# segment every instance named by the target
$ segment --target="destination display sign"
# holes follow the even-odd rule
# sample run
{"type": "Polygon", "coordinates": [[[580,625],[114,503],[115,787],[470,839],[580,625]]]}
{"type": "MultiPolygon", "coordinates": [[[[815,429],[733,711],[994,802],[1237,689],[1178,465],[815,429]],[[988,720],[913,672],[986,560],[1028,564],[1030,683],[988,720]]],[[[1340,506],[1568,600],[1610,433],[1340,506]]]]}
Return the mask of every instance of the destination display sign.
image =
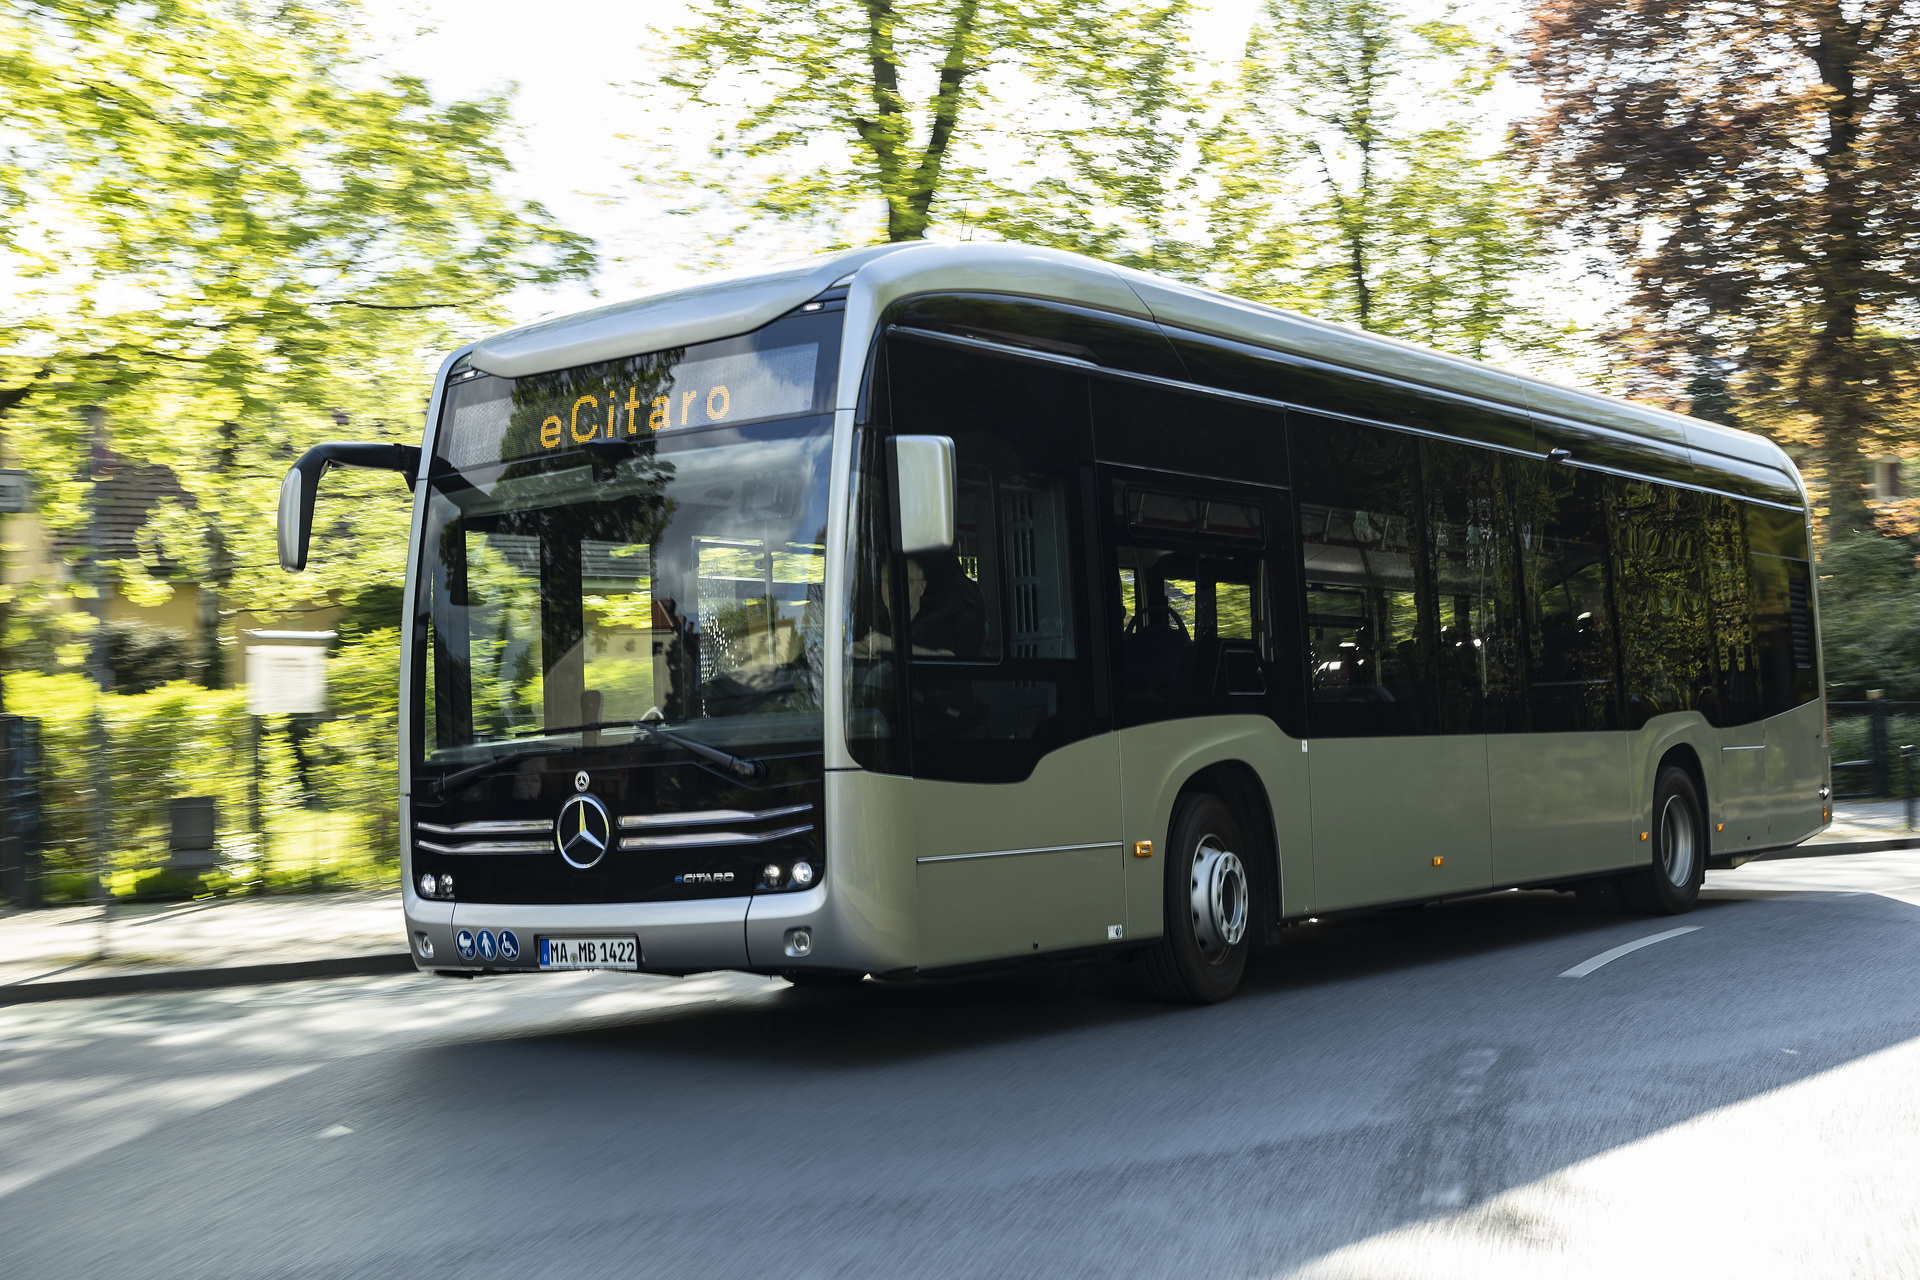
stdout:
{"type": "Polygon", "coordinates": [[[573,450],[597,441],[635,441],[666,432],[803,414],[813,407],[820,347],[810,344],[704,353],[699,349],[666,352],[572,370],[517,379],[483,378],[451,384],[437,453],[459,467],[508,462],[573,450]]]}

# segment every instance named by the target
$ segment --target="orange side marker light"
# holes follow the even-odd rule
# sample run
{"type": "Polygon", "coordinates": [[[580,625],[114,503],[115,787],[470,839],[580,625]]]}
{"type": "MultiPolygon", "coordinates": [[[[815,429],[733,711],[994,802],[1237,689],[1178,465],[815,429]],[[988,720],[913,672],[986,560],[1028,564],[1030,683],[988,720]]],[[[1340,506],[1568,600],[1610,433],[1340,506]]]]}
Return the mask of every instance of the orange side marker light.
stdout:
{"type": "Polygon", "coordinates": [[[1650,832],[1642,832],[1639,837],[1641,841],[1648,841],[1650,837],[1650,832]]]}
{"type": "Polygon", "coordinates": [[[1432,865],[1435,867],[1441,867],[1444,863],[1444,857],[1440,856],[1434,856],[1432,859],[1432,865]]]}
{"type": "Polygon", "coordinates": [[[1138,858],[1149,858],[1154,855],[1153,842],[1149,840],[1143,840],[1134,842],[1133,851],[1134,856],[1138,858]]]}

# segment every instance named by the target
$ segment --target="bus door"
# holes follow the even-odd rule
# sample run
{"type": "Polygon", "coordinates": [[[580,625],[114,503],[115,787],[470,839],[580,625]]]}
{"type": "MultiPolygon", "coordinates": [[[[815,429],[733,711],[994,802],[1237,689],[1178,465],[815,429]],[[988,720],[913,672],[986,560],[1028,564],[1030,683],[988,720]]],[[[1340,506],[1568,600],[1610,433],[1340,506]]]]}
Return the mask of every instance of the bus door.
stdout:
{"type": "MultiPolygon", "coordinates": [[[[1171,787],[1190,774],[1196,754],[1211,764],[1224,750],[1259,771],[1273,812],[1239,815],[1251,826],[1273,817],[1282,849],[1305,848],[1306,776],[1293,743],[1283,739],[1277,724],[1298,708],[1298,672],[1291,653],[1293,583],[1290,562],[1291,503],[1284,489],[1106,466],[1101,485],[1110,539],[1108,572],[1119,607],[1110,607],[1118,721],[1122,729],[1121,773],[1128,839],[1167,839],[1165,804],[1171,787]],[[1260,717],[1251,739],[1246,721],[1223,722],[1220,717],[1260,717]]],[[[1129,861],[1129,929],[1152,933],[1161,927],[1162,863],[1129,861]]],[[[1271,867],[1252,867],[1255,891],[1273,895],[1282,887],[1271,867]]],[[[1295,892],[1305,901],[1307,876],[1303,860],[1295,892]]],[[[1251,867],[1256,850],[1239,850],[1251,867]]]]}
{"type": "Polygon", "coordinates": [[[893,431],[946,436],[955,441],[957,542],[951,551],[895,558],[882,611],[891,622],[891,651],[900,656],[909,733],[904,762],[911,776],[922,969],[1100,945],[1124,937],[1125,915],[1117,747],[1105,679],[1104,636],[1094,624],[1090,568],[1091,444],[1085,378],[1077,373],[929,342],[895,338],[887,346],[893,431]]]}
{"type": "Polygon", "coordinates": [[[1489,887],[1492,877],[1487,731],[1490,712],[1502,704],[1515,666],[1500,577],[1510,556],[1500,473],[1489,459],[1460,445],[1290,412],[1306,622],[1307,715],[1316,908],[1323,910],[1445,896],[1489,887]]]}

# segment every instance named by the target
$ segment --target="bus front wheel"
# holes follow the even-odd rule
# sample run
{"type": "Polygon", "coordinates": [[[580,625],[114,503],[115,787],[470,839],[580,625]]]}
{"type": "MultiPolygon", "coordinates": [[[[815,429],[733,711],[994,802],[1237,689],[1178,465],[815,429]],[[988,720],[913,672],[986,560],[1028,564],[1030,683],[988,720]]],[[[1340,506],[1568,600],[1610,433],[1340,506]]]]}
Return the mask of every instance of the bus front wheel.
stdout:
{"type": "Polygon", "coordinates": [[[1695,906],[1703,883],[1708,849],[1703,805],[1693,779],[1681,768],[1670,766],[1662,769],[1656,781],[1652,813],[1650,865],[1619,880],[1621,895],[1629,907],[1646,915],[1668,915],[1685,913],[1695,906]]]}
{"type": "Polygon", "coordinates": [[[1216,796],[1200,793],[1183,796],[1176,807],[1167,848],[1163,937],[1146,952],[1144,969],[1155,994],[1171,1003],[1211,1004],[1229,997],[1240,982],[1248,956],[1251,903],[1248,875],[1241,855],[1247,848],[1243,832],[1229,807],[1216,796]]]}

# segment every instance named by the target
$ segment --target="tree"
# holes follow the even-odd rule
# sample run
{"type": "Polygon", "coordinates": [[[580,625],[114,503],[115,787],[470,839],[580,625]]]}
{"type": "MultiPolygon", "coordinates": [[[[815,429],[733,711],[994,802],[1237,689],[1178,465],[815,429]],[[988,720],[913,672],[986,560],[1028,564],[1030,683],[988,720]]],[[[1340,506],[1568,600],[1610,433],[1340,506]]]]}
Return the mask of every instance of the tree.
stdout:
{"type": "MultiPolygon", "coordinates": [[[[170,466],[190,496],[155,513],[141,561],[100,566],[138,599],[166,594],[162,560],[181,565],[216,612],[230,594],[243,607],[270,611],[289,602],[273,553],[273,509],[280,473],[305,444],[342,433],[416,440],[431,354],[500,319],[499,298],[512,288],[583,276],[592,262],[590,244],[558,228],[543,208],[499,195],[506,100],[436,103],[418,79],[372,75],[355,55],[351,8],[318,0],[23,1],[0,18],[0,269],[30,285],[7,295],[0,410],[13,449],[36,474],[42,517],[57,531],[85,538],[92,480],[86,468],[88,422],[104,412],[116,455],[170,466]]],[[[307,592],[397,576],[408,511],[392,477],[344,476],[340,489],[378,500],[329,503],[307,592]]]]}
{"type": "Polygon", "coordinates": [[[1527,75],[1545,94],[1544,111],[1522,129],[1554,221],[1610,251],[1632,279],[1628,347],[1652,379],[1695,410],[1810,446],[1824,479],[1828,537],[1868,525],[1866,452],[1909,443],[1920,357],[1914,342],[1915,305],[1920,304],[1920,98],[1920,9],[1902,0],[1545,0],[1527,32],[1527,75]]]}
{"type": "Polygon", "coordinates": [[[1173,242],[1165,216],[1190,107],[1178,79],[1188,66],[1184,30],[1191,0],[744,0],[696,0],[693,22],[677,35],[665,83],[730,118],[710,147],[713,167],[678,179],[750,217],[804,225],[833,242],[918,240],[943,221],[1123,257],[1149,258],[1173,242]],[[871,236],[858,225],[864,213],[878,211],[871,236]]]}
{"type": "Polygon", "coordinates": [[[1250,39],[1234,93],[1236,106],[1208,139],[1208,159],[1217,183],[1209,208],[1215,270],[1232,291],[1476,357],[1553,345],[1557,331],[1517,297],[1520,283],[1543,265],[1538,229],[1528,215],[1529,195],[1482,118],[1480,104],[1504,64],[1467,26],[1443,20],[1416,22],[1385,0],[1268,0],[1250,39]]]}

